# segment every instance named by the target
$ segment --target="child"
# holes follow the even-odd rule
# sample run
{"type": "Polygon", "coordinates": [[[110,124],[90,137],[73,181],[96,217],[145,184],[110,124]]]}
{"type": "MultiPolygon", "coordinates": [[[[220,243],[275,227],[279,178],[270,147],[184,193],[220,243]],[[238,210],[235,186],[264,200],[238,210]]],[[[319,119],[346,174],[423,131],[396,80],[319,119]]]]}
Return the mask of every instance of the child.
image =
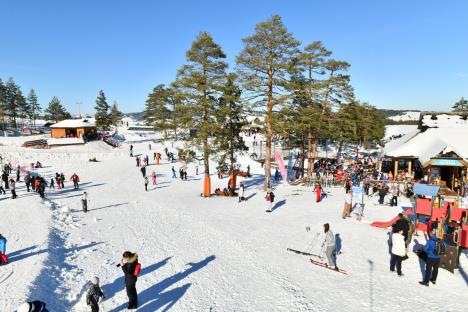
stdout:
{"type": "Polygon", "coordinates": [[[53,178],[51,178],[50,183],[49,189],[53,188],[54,189],[55,189],[55,185],[54,187],[55,182],[53,178]]]}
{"type": "Polygon", "coordinates": [[[82,203],[82,208],[83,212],[87,213],[87,207],[88,199],[87,192],[84,192],[81,199],[82,203]]]}
{"type": "Polygon", "coordinates": [[[157,179],[155,171],[153,171],[152,174],[152,184],[155,185],[157,184],[157,180],[155,179],[157,179]]]}
{"type": "Polygon", "coordinates": [[[145,182],[145,191],[148,191],[147,186],[148,188],[148,184],[149,182],[148,177],[145,176],[144,180],[145,182]]]}
{"type": "Polygon", "coordinates": [[[91,282],[92,284],[88,290],[86,298],[86,301],[87,305],[91,307],[91,311],[94,312],[98,312],[99,310],[99,302],[105,299],[105,297],[99,285],[99,279],[98,277],[94,277],[91,282]]]}

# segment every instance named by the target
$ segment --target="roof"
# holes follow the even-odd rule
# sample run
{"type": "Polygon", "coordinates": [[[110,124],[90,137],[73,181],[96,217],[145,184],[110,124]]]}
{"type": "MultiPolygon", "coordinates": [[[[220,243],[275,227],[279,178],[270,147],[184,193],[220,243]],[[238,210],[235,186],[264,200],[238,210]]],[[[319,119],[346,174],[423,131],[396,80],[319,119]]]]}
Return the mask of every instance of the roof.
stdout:
{"type": "Polygon", "coordinates": [[[95,127],[95,124],[93,120],[87,119],[68,119],[61,121],[50,126],[50,128],[78,128],[91,127],[95,127]]]}
{"type": "Polygon", "coordinates": [[[457,127],[430,128],[425,131],[418,134],[400,146],[393,150],[386,152],[386,156],[397,157],[419,158],[420,162],[423,164],[432,158],[444,151],[453,150],[460,158],[468,159],[468,137],[467,133],[468,127],[466,129],[456,126],[457,127]]]}

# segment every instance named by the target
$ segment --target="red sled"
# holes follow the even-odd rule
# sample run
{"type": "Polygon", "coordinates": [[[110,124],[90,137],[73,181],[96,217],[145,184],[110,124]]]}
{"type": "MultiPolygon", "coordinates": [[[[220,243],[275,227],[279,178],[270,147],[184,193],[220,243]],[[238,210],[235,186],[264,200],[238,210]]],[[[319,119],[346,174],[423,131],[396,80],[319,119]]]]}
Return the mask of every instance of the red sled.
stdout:
{"type": "Polygon", "coordinates": [[[9,263],[8,256],[7,258],[6,254],[0,253],[0,265],[4,265],[9,263]]]}

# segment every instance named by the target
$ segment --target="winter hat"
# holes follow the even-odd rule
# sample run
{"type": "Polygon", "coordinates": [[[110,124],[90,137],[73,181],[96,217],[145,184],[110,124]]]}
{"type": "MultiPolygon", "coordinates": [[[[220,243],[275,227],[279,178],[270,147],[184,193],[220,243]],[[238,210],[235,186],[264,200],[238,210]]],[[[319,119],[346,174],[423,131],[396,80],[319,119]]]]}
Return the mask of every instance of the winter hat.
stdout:
{"type": "Polygon", "coordinates": [[[98,285],[99,283],[99,278],[97,277],[93,277],[93,279],[91,281],[93,285],[98,285]]]}
{"type": "Polygon", "coordinates": [[[31,304],[27,302],[24,303],[20,305],[17,311],[18,312],[30,312],[32,307],[31,308],[31,304]]]}

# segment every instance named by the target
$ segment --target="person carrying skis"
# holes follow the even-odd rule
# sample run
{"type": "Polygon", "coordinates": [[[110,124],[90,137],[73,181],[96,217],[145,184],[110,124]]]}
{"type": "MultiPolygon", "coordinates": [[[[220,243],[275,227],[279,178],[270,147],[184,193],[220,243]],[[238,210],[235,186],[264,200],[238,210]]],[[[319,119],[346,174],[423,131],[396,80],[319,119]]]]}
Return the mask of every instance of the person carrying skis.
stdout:
{"type": "Polygon", "coordinates": [[[80,180],[78,175],[75,172],[71,177],[71,179],[69,179],[73,182],[74,186],[74,189],[78,189],[79,188],[79,184],[78,184],[80,180]]]}
{"type": "Polygon", "coordinates": [[[20,305],[16,312],[48,312],[48,310],[46,307],[46,303],[43,302],[38,300],[37,300],[30,302],[26,302],[20,305]]]}
{"type": "Polygon", "coordinates": [[[117,267],[121,267],[124,273],[124,277],[127,295],[129,300],[127,309],[137,309],[138,303],[138,299],[137,295],[136,286],[137,278],[141,268],[141,266],[138,262],[138,255],[129,251],[125,251],[123,254],[123,258],[117,267]]]}
{"type": "Polygon", "coordinates": [[[6,248],[7,240],[1,233],[0,236],[0,265],[4,265],[9,263],[8,258],[6,255],[6,248]]]}
{"type": "Polygon", "coordinates": [[[149,181],[148,177],[145,176],[144,178],[145,190],[146,191],[148,191],[147,186],[148,188],[149,181]]]}
{"type": "Polygon", "coordinates": [[[155,185],[157,184],[157,177],[155,171],[153,171],[152,174],[152,184],[155,185]]]}
{"type": "Polygon", "coordinates": [[[91,285],[87,292],[86,298],[86,302],[89,307],[90,305],[91,311],[92,312],[98,312],[99,310],[99,304],[103,299],[104,301],[105,297],[99,285],[99,279],[98,277],[94,277],[91,282],[91,285]]]}
{"type": "Polygon", "coordinates": [[[336,245],[335,244],[335,237],[333,233],[330,229],[330,225],[327,223],[323,225],[324,227],[325,239],[324,244],[326,249],[325,250],[326,255],[327,259],[327,266],[333,269],[338,270],[338,269],[333,258],[336,245]]]}
{"type": "Polygon", "coordinates": [[[84,192],[81,198],[82,205],[82,209],[84,213],[87,213],[88,203],[88,197],[87,192],[84,192]]]}

